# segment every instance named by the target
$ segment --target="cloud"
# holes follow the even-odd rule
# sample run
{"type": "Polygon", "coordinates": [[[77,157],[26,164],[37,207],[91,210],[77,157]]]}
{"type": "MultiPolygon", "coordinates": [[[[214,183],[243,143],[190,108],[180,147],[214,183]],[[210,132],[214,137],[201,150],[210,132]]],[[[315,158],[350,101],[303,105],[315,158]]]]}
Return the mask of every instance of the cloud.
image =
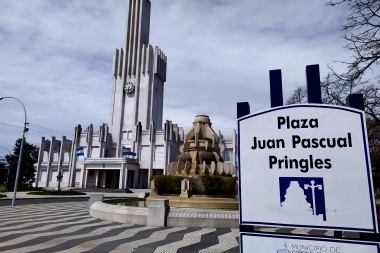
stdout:
{"type": "MultiPolygon", "coordinates": [[[[322,76],[328,73],[326,66],[334,60],[346,60],[350,54],[343,49],[344,43],[339,29],[347,12],[345,7],[325,7],[323,2],[298,0],[291,1],[211,0],[161,0],[152,2],[150,44],[159,46],[168,57],[168,71],[164,97],[164,120],[168,119],[188,130],[196,114],[210,115],[214,130],[222,129],[227,137],[236,126],[236,103],[246,101],[250,102],[252,111],[259,110],[269,107],[269,85],[268,70],[282,68],[285,97],[289,96],[295,85],[305,84],[305,65],[320,64],[322,76]]],[[[94,0],[90,1],[72,0],[68,1],[54,0],[0,1],[0,96],[15,96],[25,104],[31,128],[26,140],[38,146],[41,136],[50,137],[53,133],[45,128],[63,131],[70,137],[76,124],[80,124],[84,127],[91,123],[97,128],[100,124],[109,122],[111,97],[111,64],[114,48],[124,47],[128,0],[94,0]]],[[[0,123],[23,125],[23,110],[17,101],[3,100],[0,104],[0,123]]],[[[0,145],[11,149],[16,139],[21,137],[21,128],[0,124],[0,145]]],[[[0,147],[0,157],[5,152],[0,147]]]]}

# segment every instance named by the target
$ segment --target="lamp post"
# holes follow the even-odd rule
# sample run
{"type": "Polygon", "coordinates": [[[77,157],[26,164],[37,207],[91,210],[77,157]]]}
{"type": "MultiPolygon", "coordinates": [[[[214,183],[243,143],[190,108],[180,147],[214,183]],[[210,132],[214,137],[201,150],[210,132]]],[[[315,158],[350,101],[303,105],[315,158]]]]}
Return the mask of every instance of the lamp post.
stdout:
{"type": "MultiPolygon", "coordinates": [[[[9,149],[3,146],[0,146],[0,148],[3,148],[7,150],[8,151],[10,156],[11,156],[11,153],[9,149]]],[[[7,181],[8,183],[10,168],[9,170],[9,165],[7,169],[8,171],[7,177],[7,181]]]]}
{"type": "Polygon", "coordinates": [[[18,162],[16,176],[14,187],[14,192],[13,196],[12,205],[13,207],[15,204],[16,196],[17,192],[18,182],[20,171],[21,161],[23,152],[24,142],[25,133],[28,131],[28,128],[26,127],[28,123],[27,122],[27,116],[24,104],[18,99],[14,97],[0,97],[0,100],[5,99],[13,99],[18,101],[22,106],[24,110],[25,117],[23,133],[20,149],[18,162]]]}

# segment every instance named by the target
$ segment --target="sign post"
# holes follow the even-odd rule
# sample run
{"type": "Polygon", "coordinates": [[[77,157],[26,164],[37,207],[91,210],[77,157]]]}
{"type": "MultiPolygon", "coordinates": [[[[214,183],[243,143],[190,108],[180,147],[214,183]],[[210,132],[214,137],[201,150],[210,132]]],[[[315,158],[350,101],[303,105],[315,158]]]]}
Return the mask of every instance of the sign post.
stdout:
{"type": "Polygon", "coordinates": [[[239,138],[240,186],[240,222],[244,225],[256,225],[290,227],[302,227],[306,228],[369,232],[377,232],[377,224],[366,132],[364,112],[354,109],[336,106],[307,104],[278,107],[252,114],[238,120],[239,138]]]}
{"type": "MultiPolygon", "coordinates": [[[[254,232],[246,227],[253,226],[266,226],[335,230],[335,237],[341,237],[340,231],[352,231],[370,233],[378,233],[376,210],[372,182],[372,176],[367,139],[366,123],[362,94],[350,95],[347,100],[348,107],[321,104],[321,97],[318,65],[306,66],[309,104],[283,106],[282,95],[281,70],[270,71],[271,100],[272,108],[250,114],[248,103],[238,103],[237,110],[238,115],[239,175],[239,204],[241,232],[254,232]]],[[[268,237],[241,233],[241,240],[249,243],[274,239],[268,237]]],[[[378,252],[378,244],[374,243],[376,247],[365,245],[376,250],[367,252],[378,252]]],[[[346,242],[334,240],[328,243],[341,244],[346,242]]],[[[291,240],[304,240],[293,236],[291,240]]]]}

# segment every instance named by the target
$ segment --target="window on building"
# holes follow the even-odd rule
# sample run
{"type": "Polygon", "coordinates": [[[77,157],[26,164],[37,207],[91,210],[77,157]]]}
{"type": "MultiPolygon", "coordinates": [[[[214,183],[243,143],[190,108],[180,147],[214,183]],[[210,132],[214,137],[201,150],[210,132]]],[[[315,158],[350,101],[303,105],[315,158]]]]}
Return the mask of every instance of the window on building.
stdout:
{"type": "Polygon", "coordinates": [[[155,145],[154,160],[155,161],[160,161],[164,160],[164,146],[162,145],[157,145],[156,147],[155,145]]]}
{"type": "Polygon", "coordinates": [[[227,147],[223,153],[223,157],[224,161],[233,161],[233,149],[228,148],[227,147]]]}
{"type": "Polygon", "coordinates": [[[150,155],[150,147],[148,146],[141,146],[140,162],[141,161],[149,161],[150,157],[151,153],[150,155]]]}
{"type": "Polygon", "coordinates": [[[43,162],[48,162],[49,156],[49,152],[48,151],[44,151],[43,154],[43,162]]]}
{"type": "Polygon", "coordinates": [[[99,158],[100,156],[100,148],[98,146],[94,146],[92,147],[91,158],[99,158]]]}
{"type": "Polygon", "coordinates": [[[53,157],[53,162],[58,162],[59,160],[59,153],[55,151],[54,150],[53,157]]]}

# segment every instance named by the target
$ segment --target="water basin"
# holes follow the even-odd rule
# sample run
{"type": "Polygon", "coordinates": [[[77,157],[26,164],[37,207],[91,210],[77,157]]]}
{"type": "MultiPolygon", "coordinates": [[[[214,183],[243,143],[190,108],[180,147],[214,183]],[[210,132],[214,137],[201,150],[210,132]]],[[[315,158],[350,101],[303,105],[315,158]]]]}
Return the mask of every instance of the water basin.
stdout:
{"type": "Polygon", "coordinates": [[[144,200],[140,199],[111,199],[113,200],[108,200],[104,201],[105,203],[122,206],[142,207],[147,207],[145,199],[144,200]]]}

